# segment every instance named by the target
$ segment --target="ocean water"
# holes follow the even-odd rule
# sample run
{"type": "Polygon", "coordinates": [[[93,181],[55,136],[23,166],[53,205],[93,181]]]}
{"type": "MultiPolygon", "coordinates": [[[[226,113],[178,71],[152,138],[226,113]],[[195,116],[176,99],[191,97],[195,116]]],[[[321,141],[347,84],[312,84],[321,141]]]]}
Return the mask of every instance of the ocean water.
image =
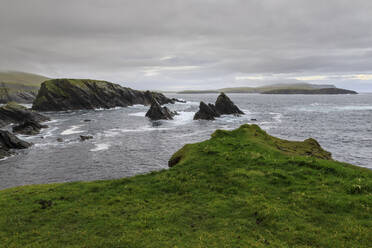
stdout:
{"type": "Polygon", "coordinates": [[[310,137],[316,138],[324,148],[332,153],[334,159],[365,167],[372,168],[372,94],[346,95],[270,95],[248,94],[229,94],[230,98],[247,114],[241,117],[224,116],[214,121],[193,121],[193,115],[198,109],[199,101],[214,103],[218,94],[172,95],[167,95],[187,100],[186,104],[180,103],[167,106],[180,114],[173,120],[152,122],[144,117],[148,107],[139,105],[126,108],[102,109],[87,111],[61,112],[51,112],[45,113],[53,119],[47,123],[50,127],[43,130],[40,135],[30,137],[20,135],[19,137],[35,144],[30,149],[19,151],[17,155],[0,161],[0,189],[21,185],[73,181],[84,181],[119,178],[168,168],[167,163],[172,154],[186,144],[205,140],[217,129],[234,129],[245,123],[255,123],[272,135],[291,140],[303,140],[310,137]],[[83,142],[79,141],[79,135],[93,135],[93,139],[83,142]],[[64,142],[58,142],[56,138],[62,138],[64,142]],[[92,121],[85,122],[86,118],[92,121]]]}

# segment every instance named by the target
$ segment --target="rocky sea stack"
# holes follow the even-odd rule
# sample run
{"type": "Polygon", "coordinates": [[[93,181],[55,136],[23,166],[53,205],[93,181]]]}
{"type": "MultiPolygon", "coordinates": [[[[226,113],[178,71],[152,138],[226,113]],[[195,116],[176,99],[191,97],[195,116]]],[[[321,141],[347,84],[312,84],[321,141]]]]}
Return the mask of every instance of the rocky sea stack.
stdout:
{"type": "Polygon", "coordinates": [[[7,131],[0,130],[0,159],[11,155],[12,154],[11,150],[14,149],[25,149],[31,146],[31,144],[27,142],[23,141],[19,139],[14,135],[7,131]]]}
{"type": "Polygon", "coordinates": [[[54,79],[46,81],[42,84],[37,96],[33,104],[33,109],[43,111],[59,111],[85,109],[124,107],[130,106],[136,104],[150,105],[152,97],[154,98],[161,104],[174,103],[174,100],[170,99],[160,93],[145,91],[147,92],[135,90],[105,81],[92,80],[86,79],[54,79]]]}
{"type": "Polygon", "coordinates": [[[175,112],[170,111],[166,106],[162,107],[156,99],[152,99],[151,107],[150,108],[146,114],[146,117],[150,118],[152,120],[172,120],[173,118],[177,113],[175,112]]]}
{"type": "Polygon", "coordinates": [[[232,114],[237,115],[244,114],[244,112],[239,109],[224,93],[221,93],[218,97],[215,103],[215,105],[211,104],[207,104],[203,102],[200,102],[199,110],[194,116],[194,120],[202,119],[207,120],[214,120],[216,116],[217,117],[220,117],[220,115],[227,115],[232,114]]]}
{"type": "Polygon", "coordinates": [[[194,120],[202,119],[207,120],[214,120],[216,116],[217,117],[220,117],[220,115],[213,104],[208,104],[208,105],[202,101],[199,106],[199,110],[194,116],[194,120]]]}
{"type": "Polygon", "coordinates": [[[49,121],[50,119],[49,118],[34,111],[30,110],[25,107],[13,102],[11,102],[6,105],[0,107],[0,127],[2,127],[7,125],[11,123],[15,123],[22,124],[27,121],[31,121],[40,122],[49,121]]]}

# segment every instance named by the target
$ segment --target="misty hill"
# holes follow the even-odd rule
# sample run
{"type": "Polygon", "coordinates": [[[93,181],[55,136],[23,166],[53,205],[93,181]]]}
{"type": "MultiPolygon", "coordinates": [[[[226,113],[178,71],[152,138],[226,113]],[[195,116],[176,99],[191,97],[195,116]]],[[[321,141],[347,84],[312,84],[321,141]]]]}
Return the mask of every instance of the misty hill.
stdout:
{"type": "Polygon", "coordinates": [[[279,89],[266,91],[261,93],[262,94],[359,94],[355,91],[337,88],[322,88],[320,89],[279,89]]]}
{"type": "Polygon", "coordinates": [[[208,93],[218,93],[222,92],[229,93],[261,93],[269,91],[286,89],[305,90],[321,89],[326,88],[336,88],[334,85],[326,84],[321,85],[305,83],[292,83],[290,84],[274,84],[265,86],[257,87],[237,87],[225,88],[214,90],[187,90],[178,92],[176,93],[183,94],[187,94],[208,93]]]}
{"type": "Polygon", "coordinates": [[[5,103],[13,101],[21,103],[30,103],[34,100],[38,90],[40,87],[41,83],[49,79],[49,78],[41,75],[29,73],[13,71],[8,71],[4,72],[0,72],[0,103],[5,103]]]}

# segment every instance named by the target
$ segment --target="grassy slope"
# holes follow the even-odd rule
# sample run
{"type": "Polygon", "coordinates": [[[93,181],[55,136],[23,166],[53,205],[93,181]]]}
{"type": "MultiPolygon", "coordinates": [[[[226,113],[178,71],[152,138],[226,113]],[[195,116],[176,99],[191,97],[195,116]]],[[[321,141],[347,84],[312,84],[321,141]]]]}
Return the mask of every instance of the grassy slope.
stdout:
{"type": "Polygon", "coordinates": [[[49,78],[40,75],[22,72],[16,72],[10,71],[12,72],[0,72],[0,82],[3,82],[7,84],[22,85],[39,87],[42,82],[48,80],[49,78]]]}
{"type": "Polygon", "coordinates": [[[289,142],[271,137],[254,125],[245,125],[234,131],[216,131],[210,140],[186,146],[173,156],[172,160],[179,160],[178,164],[171,169],[124,179],[82,183],[82,182],[19,187],[0,191],[0,239],[3,247],[368,247],[372,242],[372,171],[329,160],[325,160],[298,154],[310,154],[326,158],[330,155],[318,147],[311,139],[305,142],[289,142]]]}

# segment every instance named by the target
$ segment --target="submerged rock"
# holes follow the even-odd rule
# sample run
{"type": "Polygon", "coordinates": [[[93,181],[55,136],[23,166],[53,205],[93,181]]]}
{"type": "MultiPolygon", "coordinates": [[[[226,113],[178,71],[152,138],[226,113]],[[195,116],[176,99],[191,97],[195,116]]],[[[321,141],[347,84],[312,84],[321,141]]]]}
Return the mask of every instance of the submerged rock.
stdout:
{"type": "Polygon", "coordinates": [[[231,98],[227,97],[224,93],[221,93],[218,97],[215,103],[215,107],[217,111],[221,114],[244,114],[244,112],[239,109],[230,99],[231,98]]]}
{"type": "Polygon", "coordinates": [[[34,135],[39,134],[41,129],[43,128],[47,128],[48,127],[47,125],[43,125],[33,120],[29,120],[17,126],[14,126],[12,130],[13,130],[14,133],[17,133],[27,135],[34,135]]]}
{"type": "Polygon", "coordinates": [[[208,104],[208,105],[202,101],[199,106],[199,110],[194,116],[194,120],[204,119],[205,120],[214,120],[216,116],[217,117],[220,117],[220,115],[213,104],[208,104]]]}
{"type": "Polygon", "coordinates": [[[31,143],[21,140],[14,135],[7,131],[1,130],[0,131],[0,159],[11,155],[12,154],[11,149],[25,149],[31,146],[31,143]]]}
{"type": "Polygon", "coordinates": [[[170,111],[166,106],[162,107],[156,99],[153,99],[152,102],[150,109],[147,111],[146,116],[152,120],[172,120],[173,118],[177,113],[175,112],[170,111]]]}
{"type": "Polygon", "coordinates": [[[135,104],[150,105],[152,98],[155,98],[160,104],[173,103],[172,99],[167,98],[163,94],[154,92],[146,91],[146,92],[135,90],[105,81],[82,79],[54,79],[46,81],[42,84],[37,96],[33,104],[33,109],[43,111],[62,111],[67,110],[90,109],[102,108],[125,107],[130,106],[135,104]]]}
{"type": "Polygon", "coordinates": [[[25,107],[13,102],[10,103],[9,103],[4,106],[0,107],[0,127],[7,125],[11,123],[16,123],[20,124],[25,122],[28,121],[32,121],[41,122],[48,121],[51,119],[34,111],[30,110],[25,107]]]}
{"type": "Polygon", "coordinates": [[[216,116],[217,117],[220,117],[220,115],[228,114],[232,114],[237,115],[244,114],[244,112],[239,109],[224,93],[221,93],[218,97],[216,101],[215,105],[211,104],[205,104],[204,102],[200,102],[199,110],[194,116],[194,120],[204,119],[205,120],[214,120],[216,116]]]}
{"type": "Polygon", "coordinates": [[[93,139],[93,136],[89,135],[85,136],[84,135],[80,135],[80,140],[83,141],[91,139],[93,139]]]}

